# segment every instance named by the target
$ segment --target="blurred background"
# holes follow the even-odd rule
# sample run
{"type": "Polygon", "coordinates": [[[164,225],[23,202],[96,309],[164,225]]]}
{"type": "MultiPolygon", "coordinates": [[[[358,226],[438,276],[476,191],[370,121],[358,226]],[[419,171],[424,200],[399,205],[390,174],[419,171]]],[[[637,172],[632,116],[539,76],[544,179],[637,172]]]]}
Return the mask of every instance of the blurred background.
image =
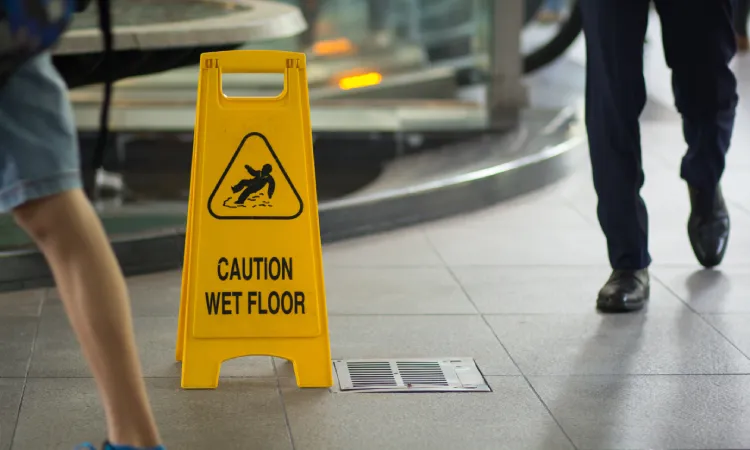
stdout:
{"type": "MultiPolygon", "coordinates": [[[[579,46],[580,17],[575,0],[287,0],[283,1],[217,0],[135,0],[112,5],[117,43],[114,98],[111,108],[111,132],[103,171],[94,174],[89,168],[98,131],[104,75],[96,9],[93,5],[79,16],[54,55],[56,64],[70,86],[82,144],[82,163],[90,192],[122,259],[124,254],[138,255],[130,268],[135,271],[179,265],[187,208],[199,55],[203,52],[241,48],[301,51],[307,54],[318,189],[323,240],[329,241],[479,208],[564,176],[562,165],[549,162],[565,153],[572,142],[583,87],[583,67],[564,56],[579,46]],[[155,260],[148,263],[135,247],[146,240],[155,260]]],[[[282,75],[224,75],[223,88],[227,95],[272,96],[282,91],[282,75]]],[[[5,252],[36,252],[9,216],[0,217],[0,249],[5,252]]]]}

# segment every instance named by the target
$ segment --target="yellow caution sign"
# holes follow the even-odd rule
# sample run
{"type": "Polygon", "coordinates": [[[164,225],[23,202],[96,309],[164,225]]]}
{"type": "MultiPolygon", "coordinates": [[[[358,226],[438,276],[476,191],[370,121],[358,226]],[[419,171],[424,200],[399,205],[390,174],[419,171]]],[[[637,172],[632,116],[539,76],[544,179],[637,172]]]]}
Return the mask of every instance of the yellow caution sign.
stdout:
{"type": "Polygon", "coordinates": [[[292,361],[299,387],[329,387],[333,384],[314,169],[305,55],[293,52],[240,50],[202,54],[201,61],[193,157],[176,355],[182,363],[182,388],[217,388],[221,362],[232,358],[255,355],[275,356],[292,361]],[[276,98],[238,98],[224,96],[221,87],[221,73],[284,73],[285,90],[276,98]]]}

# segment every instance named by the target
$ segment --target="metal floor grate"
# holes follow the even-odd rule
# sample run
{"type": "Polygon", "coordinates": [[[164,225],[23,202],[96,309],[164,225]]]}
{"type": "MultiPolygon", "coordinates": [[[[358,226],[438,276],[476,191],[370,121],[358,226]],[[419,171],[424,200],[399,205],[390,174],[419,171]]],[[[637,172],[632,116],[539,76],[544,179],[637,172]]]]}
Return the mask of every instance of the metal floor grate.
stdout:
{"type": "Polygon", "coordinates": [[[342,392],[490,392],[492,391],[472,358],[420,358],[418,359],[378,359],[338,360],[334,361],[334,367],[339,383],[339,387],[342,392]]]}

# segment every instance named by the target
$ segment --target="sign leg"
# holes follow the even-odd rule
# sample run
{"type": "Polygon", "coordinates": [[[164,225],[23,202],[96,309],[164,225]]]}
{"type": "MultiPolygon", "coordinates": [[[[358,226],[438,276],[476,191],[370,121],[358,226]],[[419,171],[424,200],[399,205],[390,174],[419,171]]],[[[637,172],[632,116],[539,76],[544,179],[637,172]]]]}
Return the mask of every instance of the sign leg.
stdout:
{"type": "Polygon", "coordinates": [[[293,364],[298,387],[303,388],[329,388],[333,386],[333,381],[332,364],[330,354],[329,344],[327,339],[321,338],[315,338],[315,344],[303,347],[302,351],[297,352],[289,358],[293,364]]]}
{"type": "Polygon", "coordinates": [[[195,343],[189,340],[185,344],[184,355],[182,363],[182,370],[181,387],[184,389],[217,389],[219,382],[220,371],[222,360],[210,357],[208,352],[200,352],[200,350],[195,348],[195,343]]]}
{"type": "Polygon", "coordinates": [[[186,326],[188,302],[187,298],[181,298],[179,315],[177,331],[175,355],[177,362],[183,361],[184,346],[185,342],[186,326]]]}

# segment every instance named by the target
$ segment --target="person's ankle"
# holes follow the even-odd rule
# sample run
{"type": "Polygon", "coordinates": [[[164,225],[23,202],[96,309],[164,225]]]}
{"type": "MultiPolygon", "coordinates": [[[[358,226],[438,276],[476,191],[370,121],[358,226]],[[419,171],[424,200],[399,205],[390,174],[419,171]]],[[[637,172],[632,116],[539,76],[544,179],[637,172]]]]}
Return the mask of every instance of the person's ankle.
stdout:
{"type": "Polygon", "coordinates": [[[103,450],[166,450],[164,446],[160,445],[152,446],[140,446],[124,445],[120,445],[109,443],[108,442],[103,450]]]}
{"type": "Polygon", "coordinates": [[[153,419],[148,411],[144,411],[142,417],[150,420],[138,421],[123,425],[113,424],[108,426],[109,430],[106,442],[114,450],[146,449],[147,450],[154,449],[161,450],[162,440],[157,428],[151,425],[153,423],[153,419]]]}

